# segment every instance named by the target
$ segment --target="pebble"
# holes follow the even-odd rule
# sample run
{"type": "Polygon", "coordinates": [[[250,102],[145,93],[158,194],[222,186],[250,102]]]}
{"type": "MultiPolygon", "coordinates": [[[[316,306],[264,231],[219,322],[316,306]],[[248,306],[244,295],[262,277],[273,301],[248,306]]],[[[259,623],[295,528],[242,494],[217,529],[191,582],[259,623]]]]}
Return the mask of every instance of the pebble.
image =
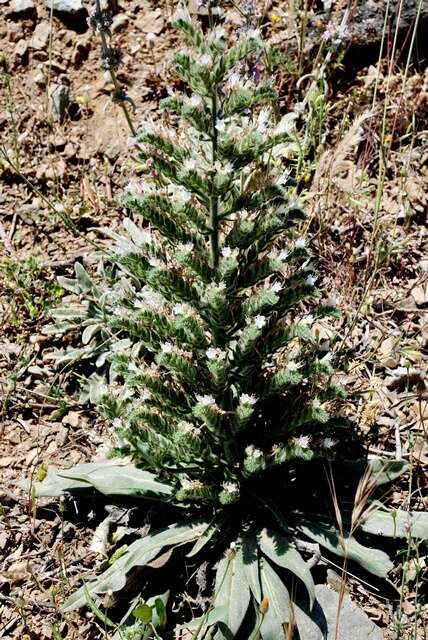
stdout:
{"type": "Polygon", "coordinates": [[[55,120],[61,122],[63,119],[72,100],[72,92],[70,87],[65,84],[58,84],[53,86],[50,96],[49,105],[50,103],[50,110],[55,120]]]}
{"type": "Polygon", "coordinates": [[[45,4],[48,9],[52,9],[55,11],[66,13],[75,13],[80,11],[84,8],[81,0],[45,0],[45,4]]]}
{"type": "Polygon", "coordinates": [[[20,39],[15,46],[14,51],[14,55],[22,59],[26,54],[28,50],[28,44],[26,40],[24,39],[20,39]]]}
{"type": "Polygon", "coordinates": [[[49,22],[43,21],[36,26],[34,31],[33,36],[31,40],[31,48],[38,50],[45,49],[49,41],[51,30],[49,22]]]}
{"type": "Polygon", "coordinates": [[[129,17],[125,14],[121,13],[116,15],[113,19],[113,21],[111,27],[111,31],[114,33],[118,32],[127,27],[129,22],[129,17]]]}
{"type": "Polygon", "coordinates": [[[36,16],[36,8],[33,0],[12,0],[9,7],[8,15],[12,17],[25,18],[30,18],[36,16]]]}

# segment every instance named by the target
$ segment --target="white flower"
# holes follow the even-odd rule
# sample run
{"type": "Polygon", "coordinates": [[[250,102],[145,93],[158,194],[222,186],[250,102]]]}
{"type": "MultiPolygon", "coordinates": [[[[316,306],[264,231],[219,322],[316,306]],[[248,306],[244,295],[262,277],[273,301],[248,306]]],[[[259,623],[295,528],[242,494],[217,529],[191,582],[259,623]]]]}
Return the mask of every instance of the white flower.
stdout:
{"type": "Polygon", "coordinates": [[[306,239],[303,237],[299,238],[295,241],[295,248],[305,248],[306,246],[306,239]]]}
{"type": "Polygon", "coordinates": [[[237,88],[241,86],[242,84],[242,80],[238,73],[234,72],[229,76],[227,83],[230,88],[237,88]]]}
{"type": "Polygon", "coordinates": [[[329,296],[326,302],[327,306],[336,307],[338,304],[338,298],[335,294],[331,294],[333,295],[329,296]]]}
{"type": "Polygon", "coordinates": [[[226,284],[224,281],[220,281],[217,285],[216,287],[218,291],[223,291],[225,290],[227,285],[226,284]]]}
{"type": "Polygon", "coordinates": [[[329,437],[325,437],[322,442],[322,446],[328,449],[331,448],[337,444],[337,440],[333,438],[329,437]]]}
{"type": "Polygon", "coordinates": [[[204,406],[211,406],[215,405],[215,400],[213,396],[209,395],[204,395],[202,396],[196,396],[198,403],[204,406]]]}
{"type": "Polygon", "coordinates": [[[234,170],[233,164],[230,162],[229,162],[224,165],[223,170],[224,173],[229,174],[234,170]]]}
{"type": "Polygon", "coordinates": [[[219,360],[221,361],[225,359],[226,355],[226,353],[220,349],[211,347],[206,351],[206,355],[209,360],[219,360]]]}
{"type": "Polygon", "coordinates": [[[156,34],[152,32],[149,32],[146,37],[147,44],[148,43],[152,47],[157,38],[156,34]]]}
{"type": "Polygon", "coordinates": [[[174,305],[172,309],[173,314],[176,315],[184,314],[187,306],[181,303],[178,303],[174,305]]]}
{"type": "Polygon", "coordinates": [[[181,479],[181,485],[184,490],[190,490],[194,488],[194,481],[192,481],[188,479],[181,479]]]}
{"type": "Polygon", "coordinates": [[[224,37],[226,32],[225,33],[225,28],[222,26],[217,26],[214,32],[216,38],[220,39],[224,37]]]}
{"type": "Polygon", "coordinates": [[[112,426],[116,429],[122,428],[123,426],[123,420],[120,418],[115,418],[112,423],[112,426]]]}
{"type": "Polygon", "coordinates": [[[291,171],[285,171],[279,176],[277,180],[277,184],[280,186],[286,185],[288,181],[290,176],[291,171]]]}
{"type": "Polygon", "coordinates": [[[172,18],[172,22],[176,22],[180,20],[181,20],[185,22],[191,22],[191,18],[189,13],[186,7],[182,5],[179,5],[176,10],[172,18]]]}
{"type": "Polygon", "coordinates": [[[179,251],[187,254],[193,251],[194,245],[193,243],[189,242],[190,243],[180,244],[179,244],[177,248],[178,250],[179,251]]]}
{"type": "Polygon", "coordinates": [[[128,183],[125,188],[125,191],[131,195],[135,197],[137,197],[143,194],[144,190],[142,180],[136,179],[137,178],[132,178],[128,183]]]}
{"type": "Polygon", "coordinates": [[[261,315],[258,315],[253,318],[255,326],[260,329],[263,328],[266,324],[267,320],[265,316],[261,315]]]}
{"type": "Polygon", "coordinates": [[[184,161],[183,165],[186,170],[192,170],[196,168],[197,164],[196,159],[191,157],[192,158],[188,158],[184,161]]]}
{"type": "Polygon", "coordinates": [[[253,405],[257,402],[257,398],[253,395],[250,395],[245,393],[239,397],[240,404],[245,405],[253,405]]]}
{"type": "Polygon", "coordinates": [[[191,106],[198,107],[202,105],[203,103],[203,101],[201,97],[197,95],[194,95],[189,99],[189,103],[191,106]]]}
{"type": "Polygon", "coordinates": [[[212,63],[212,59],[210,55],[209,54],[205,54],[200,57],[200,63],[201,65],[210,66],[212,63]]]}
{"type": "Polygon", "coordinates": [[[310,286],[314,286],[315,283],[317,278],[315,276],[311,275],[309,275],[305,280],[305,284],[310,286]]]}
{"type": "Polygon", "coordinates": [[[301,364],[300,366],[296,361],[292,360],[291,360],[287,363],[286,368],[290,371],[296,371],[300,368],[301,364]]]}
{"type": "Polygon", "coordinates": [[[315,398],[312,402],[312,406],[314,409],[318,409],[322,407],[322,404],[319,398],[315,398]]]}
{"type": "Polygon", "coordinates": [[[254,447],[254,445],[249,445],[245,450],[246,455],[257,459],[263,457],[263,451],[259,449],[254,447]]]}
{"type": "Polygon", "coordinates": [[[234,493],[239,491],[237,483],[229,481],[226,482],[223,482],[221,486],[222,486],[225,491],[229,493],[234,493]]]}
{"type": "Polygon", "coordinates": [[[146,401],[150,399],[152,396],[151,392],[147,389],[144,389],[140,395],[142,401],[146,401]]]}
{"type": "Polygon", "coordinates": [[[297,438],[293,438],[293,441],[295,445],[300,447],[304,449],[308,448],[310,443],[310,437],[308,436],[300,436],[297,438]]]}
{"type": "Polygon", "coordinates": [[[164,342],[161,346],[162,352],[165,353],[172,353],[173,349],[173,345],[169,342],[164,342]]]}
{"type": "Polygon", "coordinates": [[[177,424],[177,428],[184,433],[190,433],[194,435],[199,435],[200,431],[200,429],[191,423],[186,421],[181,421],[177,424]]]}
{"type": "Polygon", "coordinates": [[[216,124],[215,127],[218,132],[224,132],[226,127],[226,124],[224,120],[219,119],[216,124]]]}
{"type": "Polygon", "coordinates": [[[268,127],[269,123],[269,110],[267,109],[262,109],[259,114],[257,119],[257,123],[256,130],[260,133],[265,133],[268,127]]]}
{"type": "Polygon", "coordinates": [[[281,283],[277,281],[271,285],[271,290],[273,293],[277,293],[282,290],[283,286],[282,283],[281,283]]]}
{"type": "Polygon", "coordinates": [[[223,257],[227,259],[230,258],[236,259],[237,256],[239,252],[238,248],[231,249],[233,248],[226,246],[221,249],[221,253],[223,257]]]}
{"type": "Polygon", "coordinates": [[[300,324],[305,325],[312,325],[314,321],[314,317],[310,314],[300,320],[300,324]]]}
{"type": "Polygon", "coordinates": [[[151,256],[148,260],[150,266],[151,266],[155,268],[159,268],[163,266],[163,264],[161,260],[155,257],[151,256]]]}

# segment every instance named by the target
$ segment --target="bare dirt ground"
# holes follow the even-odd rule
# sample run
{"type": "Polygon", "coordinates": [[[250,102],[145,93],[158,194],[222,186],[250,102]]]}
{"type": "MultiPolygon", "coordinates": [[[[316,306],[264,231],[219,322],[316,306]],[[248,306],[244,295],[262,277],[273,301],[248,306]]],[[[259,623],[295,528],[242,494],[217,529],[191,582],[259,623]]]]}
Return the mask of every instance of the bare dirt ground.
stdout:
{"type": "MultiPolygon", "coordinates": [[[[119,226],[122,214],[114,201],[135,170],[127,142],[129,133],[121,111],[110,100],[111,87],[98,66],[99,42],[87,27],[85,13],[72,17],[50,13],[41,0],[25,15],[13,13],[9,0],[0,0],[0,57],[2,65],[0,132],[11,163],[0,160],[0,418],[0,638],[43,638],[92,639],[104,637],[92,614],[77,613],[64,618],[58,608],[80,579],[95,574],[104,559],[88,550],[95,529],[106,515],[104,505],[89,503],[35,502],[16,482],[37,476],[44,467],[68,467],[84,461],[105,458],[109,440],[104,427],[88,407],[76,404],[77,382],[68,369],[56,369],[48,354],[59,342],[43,333],[51,309],[65,293],[55,282],[58,275],[70,275],[75,260],[94,265],[92,242],[103,243],[99,228],[119,226]],[[60,122],[52,112],[52,95],[62,87],[70,87],[72,106],[60,122]]],[[[428,397],[426,387],[428,328],[428,238],[426,220],[428,201],[428,73],[425,60],[414,57],[407,71],[405,54],[391,62],[387,54],[377,73],[372,59],[358,63],[351,55],[330,74],[324,98],[328,110],[315,161],[302,168],[301,195],[310,214],[311,229],[316,232],[324,288],[339,297],[346,319],[337,327],[350,356],[346,376],[348,388],[358,392],[347,408],[366,438],[369,454],[408,458],[413,478],[406,477],[391,490],[387,501],[395,507],[423,509],[428,506],[426,487],[428,397]],[[379,190],[379,142],[383,109],[386,113],[384,138],[385,169],[379,190]]],[[[134,123],[156,117],[158,102],[174,82],[168,71],[169,56],[180,45],[168,22],[173,2],[121,1],[115,4],[112,32],[124,55],[119,77],[135,104],[134,123]],[[148,32],[156,35],[153,46],[147,39],[148,32]]],[[[395,596],[375,598],[366,587],[350,580],[348,588],[374,621],[385,629],[385,638],[393,638],[392,615],[400,596],[403,567],[399,560],[391,582],[395,596]]],[[[265,22],[270,36],[282,50],[296,51],[282,19],[288,2],[268,3],[265,22]]],[[[297,88],[297,76],[285,68],[278,82],[284,110],[301,101],[311,82],[297,88]]],[[[406,629],[401,636],[411,639],[415,615],[422,621],[424,614],[415,598],[415,581],[408,577],[402,607],[406,629]]],[[[321,3],[311,3],[310,26],[319,39],[327,26],[321,3]]],[[[419,574],[419,590],[426,593],[426,576],[419,574]]]]}

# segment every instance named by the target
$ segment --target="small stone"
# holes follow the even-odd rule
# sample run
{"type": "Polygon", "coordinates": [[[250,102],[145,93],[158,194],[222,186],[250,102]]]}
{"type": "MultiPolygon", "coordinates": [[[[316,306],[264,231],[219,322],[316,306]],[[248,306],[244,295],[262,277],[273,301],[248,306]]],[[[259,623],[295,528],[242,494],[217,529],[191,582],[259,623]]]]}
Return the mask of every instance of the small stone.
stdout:
{"type": "Polygon", "coordinates": [[[22,23],[11,22],[8,24],[7,35],[7,39],[11,42],[17,42],[24,37],[25,34],[23,28],[22,23]]]}
{"type": "Polygon", "coordinates": [[[45,0],[45,4],[48,9],[52,9],[59,12],[66,13],[75,13],[80,11],[84,8],[81,0],[45,0]]]}
{"type": "Polygon", "coordinates": [[[12,17],[23,18],[31,18],[36,16],[36,8],[34,4],[33,0],[11,0],[10,7],[8,12],[8,16],[12,17]]]}
{"type": "Polygon", "coordinates": [[[40,71],[33,77],[33,83],[37,84],[37,85],[42,87],[46,85],[46,78],[44,74],[40,71]]]}
{"type": "Polygon", "coordinates": [[[77,150],[76,145],[70,142],[68,143],[67,143],[64,149],[64,154],[69,158],[73,158],[76,154],[77,150]]]}
{"type": "Polygon", "coordinates": [[[116,15],[113,19],[111,27],[111,31],[114,33],[121,31],[123,29],[128,26],[129,20],[128,16],[123,13],[121,13],[116,15]]]}
{"type": "Polygon", "coordinates": [[[26,40],[22,39],[17,42],[17,43],[14,49],[14,55],[22,59],[27,54],[28,50],[28,44],[26,40]]]}
{"type": "Polygon", "coordinates": [[[63,120],[68,108],[72,101],[72,93],[70,87],[64,84],[56,84],[53,88],[50,94],[50,101],[49,99],[50,110],[55,120],[59,122],[63,120]]]}
{"type": "Polygon", "coordinates": [[[77,41],[72,55],[71,61],[74,67],[76,68],[80,67],[81,63],[87,59],[91,48],[90,42],[85,40],[77,41]]]}
{"type": "Polygon", "coordinates": [[[47,45],[50,37],[51,32],[51,28],[49,23],[45,21],[41,21],[36,27],[34,31],[33,36],[31,40],[31,46],[33,49],[40,50],[44,49],[47,45]]]}

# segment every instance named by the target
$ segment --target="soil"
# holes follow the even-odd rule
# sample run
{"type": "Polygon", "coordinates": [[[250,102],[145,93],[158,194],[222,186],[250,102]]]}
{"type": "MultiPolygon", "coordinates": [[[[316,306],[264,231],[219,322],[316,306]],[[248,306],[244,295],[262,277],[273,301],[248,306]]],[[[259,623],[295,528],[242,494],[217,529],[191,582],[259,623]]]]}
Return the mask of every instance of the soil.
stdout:
{"type": "MultiPolygon", "coordinates": [[[[0,638],[43,638],[92,639],[106,637],[92,613],[78,612],[63,617],[58,607],[81,579],[96,574],[104,558],[88,549],[95,530],[106,516],[106,502],[36,501],[17,483],[36,477],[47,466],[65,468],[84,461],[105,460],[110,440],[103,424],[87,405],[78,405],[76,379],[69,369],[57,369],[49,355],[59,341],[42,333],[51,309],[64,295],[55,278],[72,273],[76,259],[91,269],[95,262],[93,244],[106,242],[99,230],[119,227],[123,214],[115,201],[135,171],[127,124],[119,107],[110,100],[113,88],[99,67],[100,42],[87,26],[85,10],[72,15],[52,12],[39,0],[21,13],[12,10],[19,2],[0,1],[0,59],[2,66],[0,125],[1,140],[10,162],[0,159],[0,410],[0,638]],[[70,103],[58,108],[60,94],[70,103]]],[[[396,484],[386,498],[393,507],[424,509],[428,506],[426,487],[428,396],[426,386],[428,330],[428,238],[426,217],[428,205],[428,68],[418,47],[407,68],[403,47],[391,61],[391,29],[377,73],[373,57],[357,64],[359,54],[333,55],[325,91],[326,117],[325,136],[313,150],[313,159],[302,172],[299,188],[317,238],[316,242],[324,290],[339,297],[345,318],[356,323],[338,322],[337,329],[350,355],[344,383],[357,394],[347,404],[348,415],[359,424],[370,455],[409,459],[414,475],[396,484]],[[385,108],[384,168],[382,192],[378,195],[379,137],[385,108]]],[[[118,0],[113,6],[113,38],[123,55],[118,78],[133,102],[127,103],[134,123],[158,118],[158,102],[175,83],[168,70],[169,57],[181,46],[169,23],[174,1],[118,0]]],[[[311,90],[310,77],[298,84],[295,69],[310,71],[309,52],[330,26],[323,2],[309,1],[308,43],[298,62],[292,12],[285,1],[263,2],[265,31],[292,63],[277,75],[283,110],[293,108],[311,90]]],[[[365,586],[350,578],[349,589],[353,597],[385,632],[385,638],[394,638],[393,611],[398,602],[404,568],[399,561],[391,580],[397,595],[391,598],[375,597],[365,586]]],[[[418,638],[426,637],[422,628],[425,609],[416,611],[415,582],[410,577],[404,589],[402,638],[411,638],[415,618],[419,620],[418,638]]],[[[343,14],[346,2],[333,1],[331,21],[343,14]]],[[[420,575],[419,590],[426,591],[426,577],[420,575]]],[[[335,573],[330,569],[329,582],[334,589],[335,573]]],[[[77,335],[66,339],[77,344],[77,335]]]]}

